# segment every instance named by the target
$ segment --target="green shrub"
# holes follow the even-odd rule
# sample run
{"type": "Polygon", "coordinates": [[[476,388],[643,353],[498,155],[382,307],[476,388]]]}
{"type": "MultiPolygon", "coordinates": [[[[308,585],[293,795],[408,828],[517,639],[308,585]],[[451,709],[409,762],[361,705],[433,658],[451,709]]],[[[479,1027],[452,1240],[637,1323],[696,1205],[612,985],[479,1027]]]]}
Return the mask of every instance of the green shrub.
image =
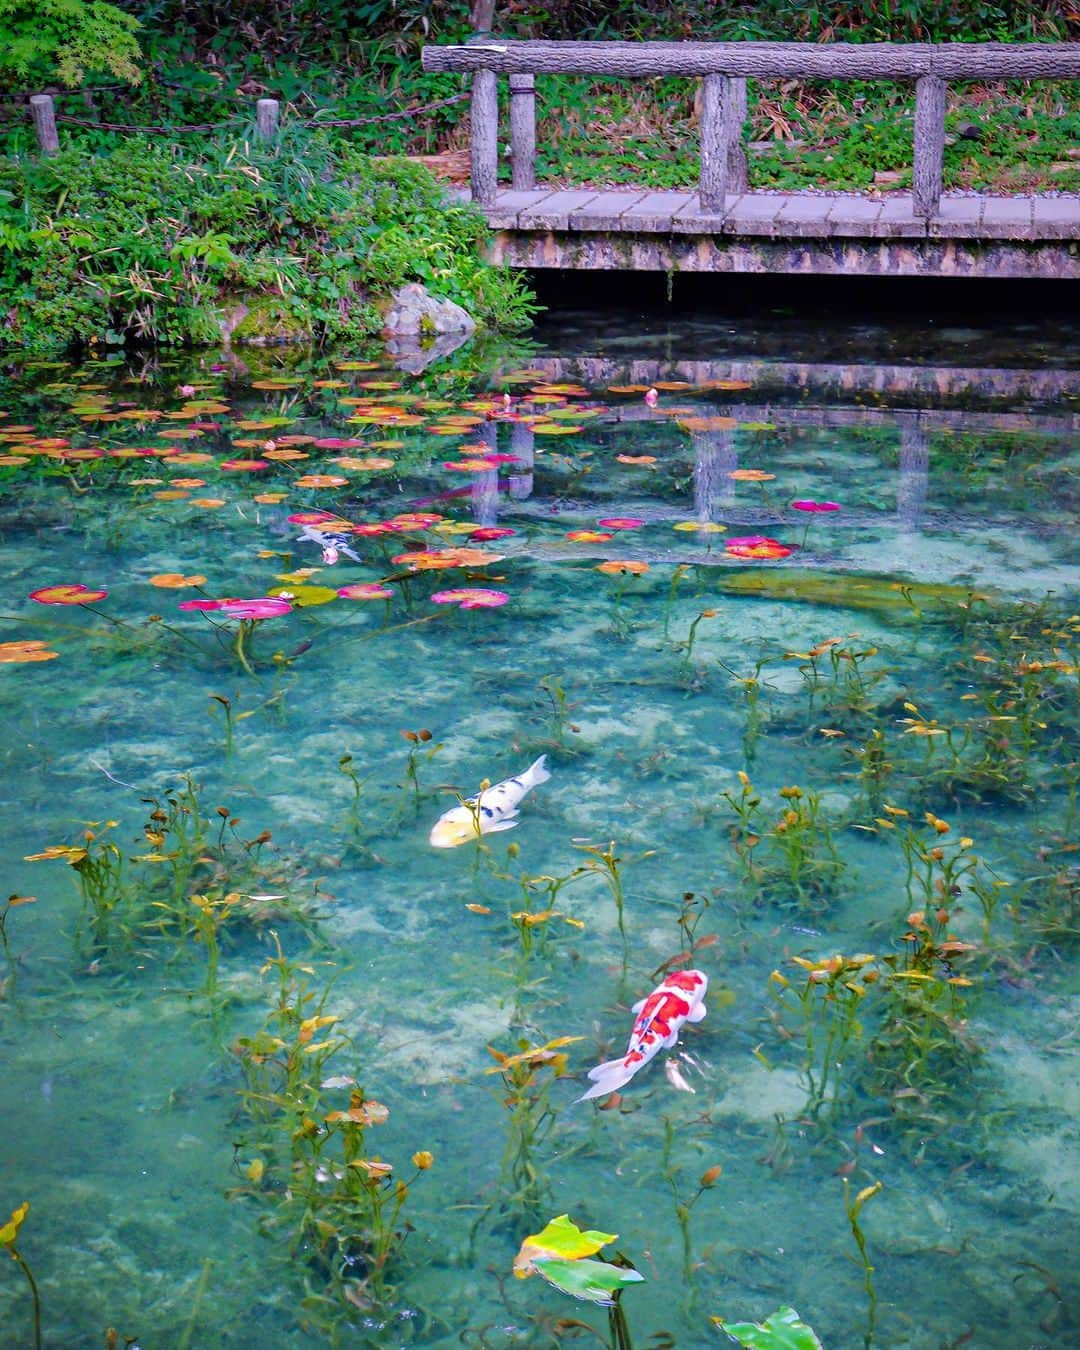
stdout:
{"type": "Polygon", "coordinates": [[[404,161],[376,160],[324,140],[322,134],[286,124],[273,147],[250,139],[206,143],[198,151],[159,140],[129,138],[107,153],[67,149],[51,159],[13,158],[0,162],[0,307],[3,342],[38,348],[92,342],[202,343],[219,339],[223,317],[241,302],[270,301],[289,332],[309,332],[321,339],[353,339],[379,330],[378,302],[403,283],[417,280],[466,307],[481,324],[510,329],[526,325],[532,307],[517,276],[485,265],[479,251],[487,229],[475,209],[445,202],[442,190],[424,168],[404,161]]]}

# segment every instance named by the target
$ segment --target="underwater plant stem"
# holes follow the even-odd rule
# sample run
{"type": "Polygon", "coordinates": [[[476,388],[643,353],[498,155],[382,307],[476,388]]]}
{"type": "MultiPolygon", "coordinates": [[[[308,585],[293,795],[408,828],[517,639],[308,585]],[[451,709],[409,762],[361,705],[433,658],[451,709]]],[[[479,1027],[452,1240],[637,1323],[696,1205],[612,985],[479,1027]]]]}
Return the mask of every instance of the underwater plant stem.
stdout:
{"type": "Polygon", "coordinates": [[[633,1350],[631,1339],[625,1313],[621,1305],[620,1295],[621,1291],[615,1290],[613,1294],[614,1303],[608,1309],[609,1330],[611,1334],[611,1344],[612,1350],[633,1350]]]}
{"type": "Polygon", "coordinates": [[[31,1291],[33,1304],[34,1340],[35,1350],[42,1350],[41,1309],[39,1292],[36,1282],[28,1264],[14,1246],[8,1246],[9,1253],[18,1265],[29,1285],[31,1291]]]}
{"type": "Polygon", "coordinates": [[[876,1323],[877,1299],[873,1278],[874,1267],[869,1258],[865,1236],[859,1224],[859,1215],[864,1205],[883,1189],[883,1183],[879,1181],[859,1192],[853,1202],[851,1198],[849,1179],[844,1177],[844,1199],[845,1209],[860,1256],[864,1272],[864,1287],[867,1297],[867,1324],[864,1336],[864,1350],[872,1350],[876,1323]]]}
{"type": "Polygon", "coordinates": [[[208,1285],[212,1262],[210,1258],[204,1258],[202,1269],[196,1286],[192,1311],[177,1344],[177,1350],[189,1350],[196,1323],[208,1285]]]}
{"type": "Polygon", "coordinates": [[[246,645],[254,620],[240,619],[234,645],[235,653],[241,665],[248,674],[254,676],[255,672],[249,661],[246,650],[246,645]]]}

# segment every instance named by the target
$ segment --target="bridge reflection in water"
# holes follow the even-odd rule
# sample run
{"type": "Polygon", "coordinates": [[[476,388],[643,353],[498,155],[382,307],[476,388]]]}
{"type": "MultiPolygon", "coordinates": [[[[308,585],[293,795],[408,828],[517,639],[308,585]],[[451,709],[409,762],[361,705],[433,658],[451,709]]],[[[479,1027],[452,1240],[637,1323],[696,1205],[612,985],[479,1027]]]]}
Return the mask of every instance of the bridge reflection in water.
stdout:
{"type": "MultiPolygon", "coordinates": [[[[692,451],[691,491],[684,502],[673,502],[670,486],[651,495],[644,480],[633,501],[620,508],[653,521],[694,519],[704,524],[722,520],[730,529],[769,532],[792,524],[786,501],[772,506],[737,500],[737,470],[748,430],[878,432],[895,446],[896,468],[891,481],[881,476],[880,459],[874,459],[876,509],[846,509],[830,519],[830,527],[850,531],[878,530],[890,518],[902,556],[903,541],[925,530],[981,531],[987,520],[974,503],[969,514],[951,511],[938,517],[928,506],[935,437],[958,433],[991,436],[1028,434],[1060,442],[1062,456],[1080,441],[1080,370],[1056,368],[1023,369],[796,362],[753,359],[694,360],[538,357],[529,361],[539,380],[582,385],[603,399],[609,388],[668,386],[654,408],[640,394],[615,396],[603,414],[591,421],[617,449],[620,433],[647,423],[667,424],[692,451]]],[[[516,457],[500,477],[498,468],[478,473],[468,489],[471,517],[483,525],[495,525],[501,512],[548,514],[554,503],[536,494],[537,446],[530,424],[491,421],[476,429],[476,438],[493,451],[506,449],[516,457]]],[[[590,544],[582,556],[637,556],[691,562],[709,555],[692,534],[682,534],[668,551],[647,550],[624,535],[610,545],[590,544]]],[[[560,516],[573,515],[573,503],[559,498],[560,516]]],[[[582,518],[588,517],[590,502],[580,501],[582,518]]],[[[903,556],[882,561],[903,566],[903,556]]]]}

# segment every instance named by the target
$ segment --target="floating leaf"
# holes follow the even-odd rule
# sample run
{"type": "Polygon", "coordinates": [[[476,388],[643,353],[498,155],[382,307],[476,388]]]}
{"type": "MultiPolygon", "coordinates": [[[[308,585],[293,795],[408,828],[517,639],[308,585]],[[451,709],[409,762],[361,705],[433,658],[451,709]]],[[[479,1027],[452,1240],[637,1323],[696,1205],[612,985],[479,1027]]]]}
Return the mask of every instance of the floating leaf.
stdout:
{"type": "Polygon", "coordinates": [[[614,1266],[602,1261],[586,1260],[538,1259],[535,1263],[535,1269],[547,1282],[573,1297],[589,1301],[601,1306],[613,1306],[615,1302],[614,1294],[627,1285],[643,1281],[644,1277],[634,1269],[614,1266]]]}
{"type": "Polygon", "coordinates": [[[712,1321],[730,1336],[736,1339],[745,1350],[822,1350],[822,1343],[812,1329],[801,1321],[796,1311],[790,1307],[782,1306],[761,1324],[749,1323],[727,1323],[715,1316],[712,1321]]]}
{"type": "Polygon", "coordinates": [[[267,592],[267,596],[288,599],[295,603],[298,607],[307,608],[324,604],[337,599],[339,593],[336,588],[315,585],[299,584],[272,588],[267,592]]]}
{"type": "Polygon", "coordinates": [[[42,662],[58,658],[59,653],[49,649],[45,641],[35,640],[23,640],[10,642],[0,643],[0,663],[7,664],[42,662]]]}
{"type": "Polygon", "coordinates": [[[564,1214],[550,1221],[539,1234],[526,1237],[514,1262],[514,1273],[519,1278],[527,1278],[534,1270],[534,1263],[537,1259],[560,1258],[575,1260],[593,1255],[619,1236],[596,1231],[582,1231],[564,1214]]]}

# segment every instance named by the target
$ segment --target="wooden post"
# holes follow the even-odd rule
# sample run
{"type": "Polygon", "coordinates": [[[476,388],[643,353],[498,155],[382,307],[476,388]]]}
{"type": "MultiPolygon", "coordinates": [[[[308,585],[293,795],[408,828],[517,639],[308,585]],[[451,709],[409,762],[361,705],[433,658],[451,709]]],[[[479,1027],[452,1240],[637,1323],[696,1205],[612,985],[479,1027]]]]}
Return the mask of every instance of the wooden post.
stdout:
{"type": "Polygon", "coordinates": [[[916,103],[914,135],[913,202],[914,215],[928,218],[937,214],[941,198],[945,125],[946,82],[937,75],[922,75],[916,81],[916,103]]]}
{"type": "Polygon", "coordinates": [[[264,98],[257,101],[256,118],[256,126],[259,139],[268,142],[274,141],[277,134],[279,119],[279,100],[268,98],[264,98]]]}
{"type": "Polygon", "coordinates": [[[726,148],[727,190],[734,192],[745,192],[748,188],[748,170],[746,150],[743,140],[743,131],[747,116],[747,81],[745,77],[724,77],[723,104],[723,137],[726,148]]]}
{"type": "Polygon", "coordinates": [[[482,206],[494,206],[496,196],[498,155],[498,107],[497,76],[494,71],[481,69],[473,75],[471,109],[471,199],[482,206]]]}
{"type": "Polygon", "coordinates": [[[510,100],[510,124],[512,175],[512,189],[517,190],[530,190],[536,187],[535,156],[536,142],[535,77],[531,74],[513,74],[509,76],[510,100]]]}
{"type": "Polygon", "coordinates": [[[699,126],[700,140],[700,176],[699,191],[702,210],[723,213],[728,166],[724,141],[724,94],[725,76],[710,74],[703,78],[701,114],[699,126]]]}
{"type": "Polygon", "coordinates": [[[29,101],[32,113],[38,146],[42,155],[50,156],[58,153],[59,143],[55,119],[54,100],[50,95],[39,94],[31,96],[29,101]]]}

